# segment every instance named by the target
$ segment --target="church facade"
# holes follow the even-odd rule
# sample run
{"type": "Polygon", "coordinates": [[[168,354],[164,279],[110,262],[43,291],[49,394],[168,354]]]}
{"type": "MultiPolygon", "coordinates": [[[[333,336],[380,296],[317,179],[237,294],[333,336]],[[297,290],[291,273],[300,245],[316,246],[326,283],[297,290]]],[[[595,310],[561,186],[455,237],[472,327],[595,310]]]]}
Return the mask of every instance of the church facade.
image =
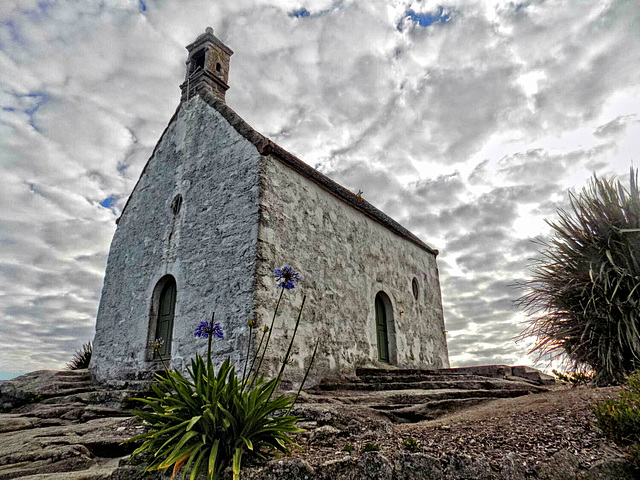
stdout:
{"type": "Polygon", "coordinates": [[[184,368],[196,352],[205,353],[207,343],[194,338],[194,328],[203,320],[210,320],[213,311],[224,332],[224,339],[214,341],[214,354],[218,363],[228,357],[241,366],[249,343],[248,318],[269,326],[278,295],[273,268],[289,264],[304,278],[297,288],[285,292],[265,362],[265,371],[270,374],[279,363],[291,337],[303,295],[307,297],[286,381],[295,383],[303,377],[317,339],[319,345],[308,385],[324,377],[350,375],[357,366],[385,366],[403,368],[445,368],[449,366],[436,256],[438,252],[356,194],[350,192],[252,129],[225,102],[231,52],[209,29],[190,45],[180,104],[143,171],[119,219],[110,250],[98,313],[91,370],[99,381],[137,378],[158,367],[150,342],[163,338],[162,354],[173,367],[184,368]]]}

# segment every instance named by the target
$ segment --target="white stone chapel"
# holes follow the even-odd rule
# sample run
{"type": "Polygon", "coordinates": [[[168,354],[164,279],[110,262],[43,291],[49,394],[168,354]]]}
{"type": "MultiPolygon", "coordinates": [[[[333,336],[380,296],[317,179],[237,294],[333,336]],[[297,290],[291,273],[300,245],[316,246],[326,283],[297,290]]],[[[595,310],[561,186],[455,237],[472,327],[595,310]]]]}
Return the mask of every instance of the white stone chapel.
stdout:
{"type": "Polygon", "coordinates": [[[288,377],[293,383],[302,377],[317,339],[321,339],[308,385],[324,377],[351,375],[356,367],[445,368],[449,365],[436,256],[438,252],[363,199],[292,155],[250,127],[225,102],[232,51],[208,29],[190,45],[180,104],[157,144],[123,210],[110,249],[98,314],[91,370],[99,381],[138,379],[159,366],[149,342],[162,337],[162,354],[173,367],[184,368],[196,352],[206,353],[206,341],[194,338],[194,327],[214,314],[224,332],[224,339],[213,342],[217,362],[229,356],[241,367],[249,339],[248,318],[269,325],[279,291],[273,276],[274,267],[290,264],[304,279],[296,288],[285,292],[265,364],[268,373],[276,367],[290,339],[303,294],[307,297],[288,377]]]}

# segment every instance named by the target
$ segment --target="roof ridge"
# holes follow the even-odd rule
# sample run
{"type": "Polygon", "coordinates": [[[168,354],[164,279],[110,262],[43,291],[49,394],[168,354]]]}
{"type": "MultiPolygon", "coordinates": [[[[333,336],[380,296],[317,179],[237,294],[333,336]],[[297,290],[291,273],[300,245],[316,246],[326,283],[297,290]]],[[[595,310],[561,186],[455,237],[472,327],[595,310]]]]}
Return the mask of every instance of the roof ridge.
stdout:
{"type": "Polygon", "coordinates": [[[266,156],[270,154],[277,158],[283,163],[320,186],[347,204],[376,221],[390,230],[436,256],[440,252],[428,245],[404,227],[370,203],[312,167],[271,140],[255,130],[230,107],[211,93],[202,89],[197,92],[202,100],[221,114],[237,132],[255,146],[259,153],[266,156]]]}

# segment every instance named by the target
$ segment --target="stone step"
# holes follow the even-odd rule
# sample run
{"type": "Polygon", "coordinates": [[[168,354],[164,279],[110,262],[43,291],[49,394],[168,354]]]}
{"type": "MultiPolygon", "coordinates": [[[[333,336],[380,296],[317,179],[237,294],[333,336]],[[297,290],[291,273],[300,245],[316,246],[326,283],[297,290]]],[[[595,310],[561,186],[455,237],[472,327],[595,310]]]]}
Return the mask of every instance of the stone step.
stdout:
{"type": "Polygon", "coordinates": [[[131,392],[133,394],[137,394],[146,393],[151,391],[150,386],[153,380],[113,380],[109,382],[108,387],[115,390],[131,392]]]}
{"type": "Polygon", "coordinates": [[[39,394],[41,399],[48,399],[58,397],[70,396],[78,394],[97,391],[96,385],[92,384],[83,386],[71,387],[67,385],[63,388],[54,388],[48,389],[39,394]]]}
{"type": "Polygon", "coordinates": [[[40,403],[23,407],[17,412],[26,417],[51,418],[70,419],[66,417],[71,413],[78,412],[78,416],[86,407],[86,405],[81,403],[72,402],[70,403],[53,405],[40,403]]]}
{"type": "MultiPolygon", "coordinates": [[[[530,389],[504,390],[487,390],[483,389],[475,390],[460,390],[456,389],[446,390],[417,390],[380,391],[363,393],[356,391],[345,391],[333,392],[340,403],[363,406],[379,405],[414,405],[428,402],[453,399],[481,398],[508,398],[520,396],[531,393],[530,389]]],[[[315,399],[309,399],[310,402],[318,400],[315,399]]]]}
{"type": "Polygon", "coordinates": [[[68,381],[73,381],[77,379],[82,380],[92,380],[93,378],[89,370],[85,369],[79,370],[65,370],[56,372],[54,378],[62,378],[68,381]]]}
{"type": "Polygon", "coordinates": [[[43,399],[40,403],[48,405],[62,404],[66,404],[76,402],[84,404],[89,404],[92,396],[96,394],[97,390],[91,390],[89,391],[67,395],[58,396],[54,396],[47,398],[43,399]]]}
{"type": "Polygon", "coordinates": [[[466,375],[466,372],[457,372],[456,369],[411,369],[389,368],[388,369],[382,368],[356,368],[355,373],[357,377],[368,376],[402,375],[466,375]]]}
{"type": "Polygon", "coordinates": [[[465,376],[484,377],[500,379],[511,378],[518,378],[532,382],[539,385],[551,385],[555,383],[555,378],[534,368],[526,366],[490,365],[482,365],[484,366],[461,367],[435,370],[429,369],[367,368],[356,368],[356,376],[369,378],[377,376],[381,377],[390,376],[465,376]]]}
{"type": "Polygon", "coordinates": [[[506,376],[513,375],[513,367],[506,365],[485,365],[481,366],[459,367],[437,370],[444,374],[463,374],[478,375],[493,378],[503,378],[506,376]]]}
{"type": "Polygon", "coordinates": [[[120,408],[114,408],[105,406],[89,405],[90,406],[85,406],[83,412],[78,418],[83,421],[94,419],[104,418],[109,417],[128,417],[132,415],[128,410],[124,410],[120,408]]]}
{"type": "Polygon", "coordinates": [[[41,391],[46,392],[54,392],[58,390],[64,390],[74,388],[91,387],[95,387],[98,385],[92,380],[85,380],[69,381],[65,379],[55,379],[52,382],[40,389],[41,391]]]}
{"type": "Polygon", "coordinates": [[[487,377],[476,375],[464,375],[428,374],[412,374],[401,371],[396,373],[378,374],[374,375],[364,374],[357,377],[358,380],[364,383],[374,384],[378,383],[401,382],[406,383],[428,381],[482,381],[487,380],[487,377]]]}
{"type": "Polygon", "coordinates": [[[129,410],[133,408],[139,408],[141,404],[131,399],[138,398],[145,396],[141,392],[137,392],[124,390],[117,390],[97,387],[83,391],[73,390],[71,394],[56,396],[51,396],[40,401],[39,404],[50,406],[67,405],[71,404],[78,405],[82,404],[89,408],[94,408],[91,406],[105,406],[111,409],[122,411],[129,410]]]}
{"type": "Polygon", "coordinates": [[[389,382],[371,383],[367,382],[329,383],[321,384],[310,391],[363,390],[372,391],[417,389],[428,390],[445,389],[449,390],[453,389],[460,390],[496,390],[500,389],[511,390],[517,390],[525,388],[531,391],[546,391],[536,386],[518,382],[486,378],[481,380],[464,380],[432,381],[404,382],[389,382]]]}
{"type": "Polygon", "coordinates": [[[52,404],[48,404],[40,403],[23,407],[16,412],[20,414],[24,417],[33,417],[41,419],[58,419],[70,421],[75,421],[80,420],[85,421],[98,418],[113,417],[125,417],[130,416],[130,413],[124,409],[98,405],[89,405],[78,402],[68,402],[70,403],[52,404]]]}

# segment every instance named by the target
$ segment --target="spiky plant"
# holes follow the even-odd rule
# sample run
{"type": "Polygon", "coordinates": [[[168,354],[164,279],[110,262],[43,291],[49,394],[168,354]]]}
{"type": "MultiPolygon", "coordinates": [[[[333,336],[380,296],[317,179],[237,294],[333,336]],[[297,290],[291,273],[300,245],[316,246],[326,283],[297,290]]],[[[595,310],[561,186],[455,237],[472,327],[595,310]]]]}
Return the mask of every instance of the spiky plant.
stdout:
{"type": "Polygon", "coordinates": [[[67,369],[72,370],[86,369],[89,366],[92,355],[93,346],[91,340],[90,342],[85,343],[80,350],[76,350],[71,360],[67,365],[67,369]]]}
{"type": "Polygon", "coordinates": [[[302,418],[290,413],[301,391],[317,352],[317,343],[297,394],[293,396],[277,394],[285,367],[288,363],[300,321],[306,297],[302,301],[292,336],[277,377],[267,380],[260,372],[284,291],[293,289],[300,280],[299,274],[288,265],[274,270],[280,292],[270,327],[265,326],[256,354],[251,358],[250,350],[256,321],[248,321],[250,335],[242,375],[236,375],[235,368],[228,358],[216,371],[212,359],[212,339],[225,337],[219,323],[203,321],[195,329],[194,336],[209,339],[206,360],[197,353],[185,375],[175,369],[169,369],[159,352],[163,342],[157,340],[151,343],[164,365],[164,375],[156,375],[156,382],[152,385],[153,395],[138,400],[149,408],[134,412],[147,428],[145,432],[128,440],[144,442],[134,451],[133,456],[143,453],[152,454],[147,471],[173,469],[172,480],[182,471],[182,478],[219,480],[227,466],[231,467],[233,480],[240,479],[241,464],[245,454],[264,459],[274,452],[290,453],[290,447],[298,447],[291,435],[304,431],[295,425],[302,418]]]}
{"type": "Polygon", "coordinates": [[[526,293],[517,301],[532,318],[521,336],[535,338],[534,352],[545,358],[553,359],[565,355],[569,362],[569,368],[578,371],[586,367],[596,372],[595,381],[601,384],[621,381],[625,375],[640,367],[640,195],[638,187],[638,172],[631,169],[629,190],[613,179],[601,179],[594,176],[579,194],[570,193],[571,212],[559,210],[559,220],[555,222],[546,221],[554,231],[552,239],[541,242],[541,257],[531,268],[533,277],[522,285],[526,293]]]}

